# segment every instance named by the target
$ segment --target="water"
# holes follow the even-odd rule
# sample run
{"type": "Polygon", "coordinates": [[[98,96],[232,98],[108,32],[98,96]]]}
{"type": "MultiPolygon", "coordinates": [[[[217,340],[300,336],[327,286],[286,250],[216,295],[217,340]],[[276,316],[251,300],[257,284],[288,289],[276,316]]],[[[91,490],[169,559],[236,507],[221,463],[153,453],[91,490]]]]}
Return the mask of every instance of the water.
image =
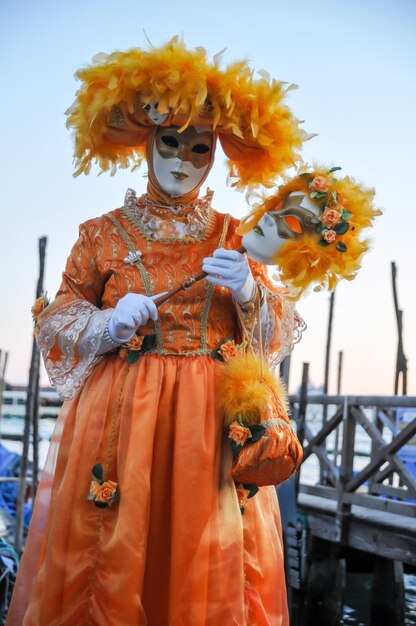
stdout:
{"type": "MultiPolygon", "coordinates": [[[[347,626],[366,626],[370,624],[370,609],[371,587],[372,578],[371,574],[363,573],[348,573],[343,614],[340,624],[347,626]]],[[[404,574],[405,596],[405,612],[403,626],[413,626],[416,622],[416,576],[404,574]]]]}
{"type": "MultiPolygon", "coordinates": [[[[340,624],[344,626],[365,626],[370,625],[371,574],[361,573],[348,573],[343,614],[340,624]]],[[[416,575],[405,574],[404,578],[406,602],[405,607],[405,620],[403,626],[416,626],[416,575]]],[[[42,419],[39,423],[40,442],[39,447],[39,454],[40,468],[45,464],[50,439],[55,423],[55,419],[42,419]]],[[[362,428],[357,427],[356,442],[356,449],[364,456],[356,456],[353,470],[358,471],[367,464],[368,460],[366,456],[370,451],[369,437],[362,428]]],[[[319,477],[319,465],[316,458],[313,454],[302,467],[301,474],[302,484],[316,484],[319,477]]],[[[23,418],[8,417],[1,420],[2,433],[23,434],[23,418]]],[[[308,424],[314,433],[320,429],[321,419],[319,413],[313,411],[315,407],[310,407],[312,411],[310,417],[308,414],[308,424]]],[[[10,450],[20,453],[23,445],[18,441],[2,440],[2,444],[10,450]]],[[[328,448],[332,450],[334,443],[334,436],[328,439],[328,448]]],[[[29,459],[31,454],[30,448],[29,459]]]]}

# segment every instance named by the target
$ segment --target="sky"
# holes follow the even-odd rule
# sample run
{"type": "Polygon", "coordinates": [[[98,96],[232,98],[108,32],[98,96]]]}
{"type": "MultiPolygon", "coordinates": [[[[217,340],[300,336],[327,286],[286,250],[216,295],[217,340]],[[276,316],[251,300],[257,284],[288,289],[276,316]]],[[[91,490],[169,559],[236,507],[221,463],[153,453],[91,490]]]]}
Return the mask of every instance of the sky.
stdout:
{"type": "MultiPolygon", "coordinates": [[[[290,93],[288,103],[308,132],[319,135],[304,146],[303,155],[305,161],[342,166],[345,173],[376,189],[376,204],[384,211],[371,233],[372,249],[364,259],[362,268],[355,281],[341,283],[336,291],[329,392],[336,392],[337,352],[343,351],[342,393],[392,395],[397,347],[397,333],[391,285],[391,261],[397,263],[399,303],[403,311],[404,347],[408,362],[408,394],[416,395],[416,202],[411,184],[415,180],[416,6],[415,0],[307,0],[211,1],[206,5],[185,0],[175,3],[162,0],[154,3],[135,0],[83,0],[4,0],[0,3],[1,149],[0,240],[1,262],[0,349],[9,353],[6,380],[17,385],[27,383],[33,326],[29,312],[34,299],[38,270],[38,237],[48,236],[45,287],[51,297],[56,292],[68,253],[77,238],[78,224],[122,205],[127,186],[143,192],[146,186],[145,169],[97,177],[97,168],[87,177],[73,178],[71,137],[65,126],[65,110],[72,104],[77,87],[73,72],[88,63],[96,53],[147,46],[146,35],[155,46],[164,43],[175,34],[183,34],[188,47],[205,46],[210,56],[227,47],[223,63],[246,57],[256,70],[265,69],[276,79],[298,84],[299,89],[290,93]]],[[[289,388],[294,391],[300,383],[303,362],[310,362],[310,379],[316,386],[323,383],[329,295],[312,293],[298,303],[298,309],[308,326],[301,342],[293,349],[289,388]]],[[[215,192],[213,207],[241,218],[249,211],[244,196],[227,187],[224,157],[219,150],[207,183],[215,192]]],[[[48,382],[44,371],[41,382],[48,382]]]]}

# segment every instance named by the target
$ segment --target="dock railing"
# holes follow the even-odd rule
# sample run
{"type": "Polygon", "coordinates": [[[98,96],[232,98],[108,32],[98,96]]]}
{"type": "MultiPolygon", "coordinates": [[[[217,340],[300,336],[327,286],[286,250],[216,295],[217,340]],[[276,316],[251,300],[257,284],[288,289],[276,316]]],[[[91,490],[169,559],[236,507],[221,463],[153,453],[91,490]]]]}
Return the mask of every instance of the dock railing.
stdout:
{"type": "Polygon", "coordinates": [[[314,534],[324,539],[416,565],[416,532],[411,540],[416,522],[416,472],[412,473],[411,468],[416,468],[416,464],[407,463],[402,454],[404,448],[412,439],[416,442],[416,416],[398,432],[396,428],[395,410],[399,408],[416,408],[416,397],[402,396],[356,396],[308,395],[304,384],[301,393],[290,397],[298,428],[298,434],[304,446],[304,464],[314,455],[319,465],[319,478],[315,485],[302,482],[302,469],[298,481],[298,505],[308,514],[314,534]],[[323,417],[319,430],[313,430],[306,417],[309,405],[319,405],[323,415],[328,414],[327,421],[323,417]],[[362,427],[361,438],[368,437],[368,454],[359,454],[361,467],[353,471],[357,458],[356,437],[357,427],[362,427]],[[387,541],[385,536],[388,531],[390,535],[396,531],[397,535],[387,541]],[[359,533],[353,522],[361,523],[359,533]]]}

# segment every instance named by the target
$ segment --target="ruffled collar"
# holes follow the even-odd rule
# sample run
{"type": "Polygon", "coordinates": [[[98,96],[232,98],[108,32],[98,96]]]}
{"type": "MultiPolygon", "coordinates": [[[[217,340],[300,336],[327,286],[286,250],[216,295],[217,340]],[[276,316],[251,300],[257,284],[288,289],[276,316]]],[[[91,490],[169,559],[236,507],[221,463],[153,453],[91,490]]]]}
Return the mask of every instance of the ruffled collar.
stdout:
{"type": "Polygon", "coordinates": [[[166,207],[156,205],[147,194],[137,197],[136,192],[129,188],[126,193],[124,206],[122,210],[124,215],[141,233],[147,240],[168,242],[181,241],[192,241],[204,239],[208,235],[212,221],[213,213],[211,206],[213,191],[208,189],[206,195],[191,203],[166,207]]]}

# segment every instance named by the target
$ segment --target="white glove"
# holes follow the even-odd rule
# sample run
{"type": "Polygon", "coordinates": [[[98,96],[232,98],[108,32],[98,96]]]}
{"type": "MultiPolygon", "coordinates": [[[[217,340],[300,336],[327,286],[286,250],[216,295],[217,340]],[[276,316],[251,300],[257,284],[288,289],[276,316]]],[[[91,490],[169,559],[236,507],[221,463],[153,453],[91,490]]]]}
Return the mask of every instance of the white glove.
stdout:
{"type": "Polygon", "coordinates": [[[113,341],[120,343],[125,343],[133,336],[138,328],[144,325],[148,322],[149,318],[154,321],[158,318],[158,309],[153,301],[162,294],[160,294],[150,297],[141,294],[129,293],[118,301],[116,306],[108,323],[108,334],[113,341]]]}
{"type": "Polygon", "coordinates": [[[237,251],[220,248],[213,252],[213,257],[204,258],[202,270],[208,274],[206,280],[214,284],[228,287],[232,292],[234,299],[240,304],[244,304],[251,300],[254,294],[255,284],[247,259],[242,254],[237,251]]]}

